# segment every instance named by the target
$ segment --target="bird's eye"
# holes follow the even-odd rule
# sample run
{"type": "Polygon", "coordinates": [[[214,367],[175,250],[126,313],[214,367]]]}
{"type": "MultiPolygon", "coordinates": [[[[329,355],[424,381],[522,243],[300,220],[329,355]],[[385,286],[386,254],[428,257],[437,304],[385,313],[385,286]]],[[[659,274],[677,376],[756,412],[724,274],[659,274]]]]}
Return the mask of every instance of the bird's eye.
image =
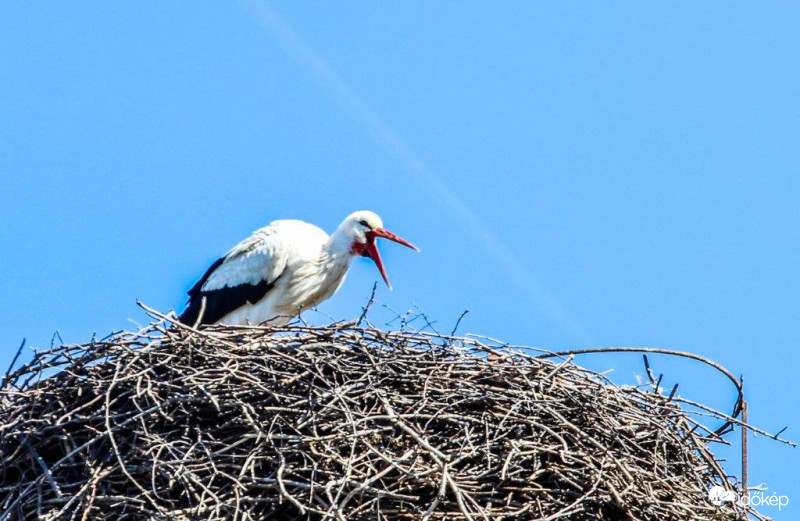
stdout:
{"type": "Polygon", "coordinates": [[[373,229],[372,228],[366,220],[361,220],[357,223],[369,229],[373,229]]]}

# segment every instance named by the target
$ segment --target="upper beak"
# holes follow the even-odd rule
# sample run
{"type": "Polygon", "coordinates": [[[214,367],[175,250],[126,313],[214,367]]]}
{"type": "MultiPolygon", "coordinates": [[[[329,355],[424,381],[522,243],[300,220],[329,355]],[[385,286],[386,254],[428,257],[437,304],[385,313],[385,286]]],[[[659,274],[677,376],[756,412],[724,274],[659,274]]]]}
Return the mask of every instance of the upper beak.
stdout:
{"type": "Polygon", "coordinates": [[[367,243],[364,246],[365,252],[375,263],[389,289],[393,288],[392,287],[382,262],[379,251],[375,242],[376,237],[385,238],[403,245],[419,252],[419,248],[389,231],[381,228],[377,228],[366,232],[367,243]]]}

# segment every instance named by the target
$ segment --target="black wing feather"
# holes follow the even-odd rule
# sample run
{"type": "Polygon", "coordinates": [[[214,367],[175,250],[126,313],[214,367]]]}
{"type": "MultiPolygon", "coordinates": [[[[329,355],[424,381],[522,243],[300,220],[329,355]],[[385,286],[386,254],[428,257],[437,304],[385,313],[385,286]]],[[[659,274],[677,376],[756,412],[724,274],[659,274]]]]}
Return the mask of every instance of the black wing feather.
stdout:
{"type": "Polygon", "coordinates": [[[202,306],[203,298],[207,299],[200,324],[211,324],[216,322],[232,311],[246,304],[253,304],[262,298],[274,287],[275,281],[262,281],[257,284],[243,284],[231,287],[225,287],[207,291],[202,291],[203,286],[213,273],[224,261],[226,257],[221,257],[212,264],[198,282],[188,291],[189,299],[187,307],[179,318],[180,322],[192,326],[197,322],[202,306]]]}

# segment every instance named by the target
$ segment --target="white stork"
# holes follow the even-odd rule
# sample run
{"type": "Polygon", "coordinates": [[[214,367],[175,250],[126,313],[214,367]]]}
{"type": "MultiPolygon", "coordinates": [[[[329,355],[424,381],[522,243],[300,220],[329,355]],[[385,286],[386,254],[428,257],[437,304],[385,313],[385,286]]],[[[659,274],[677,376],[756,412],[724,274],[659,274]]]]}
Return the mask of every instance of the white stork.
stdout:
{"type": "Polygon", "coordinates": [[[349,215],[330,237],[317,226],[298,220],[277,220],[256,231],[211,265],[200,280],[190,289],[188,305],[178,320],[187,325],[204,324],[255,325],[268,321],[272,324],[282,325],[298,314],[331,297],[339,288],[353,259],[358,255],[372,258],[387,285],[392,289],[374,240],[380,237],[388,239],[418,251],[417,247],[383,228],[383,222],[377,214],[369,211],[358,211],[349,215]]]}

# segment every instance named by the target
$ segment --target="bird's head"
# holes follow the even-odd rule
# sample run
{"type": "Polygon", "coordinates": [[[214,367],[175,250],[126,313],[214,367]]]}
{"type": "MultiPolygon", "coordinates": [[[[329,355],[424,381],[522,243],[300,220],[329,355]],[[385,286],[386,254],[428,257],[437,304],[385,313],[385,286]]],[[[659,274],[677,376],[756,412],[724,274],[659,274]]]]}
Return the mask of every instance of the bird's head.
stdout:
{"type": "Polygon", "coordinates": [[[420,252],[416,246],[383,228],[383,221],[378,215],[370,211],[363,210],[352,213],[342,222],[337,233],[343,233],[350,242],[350,247],[349,251],[351,255],[358,255],[370,258],[374,261],[388,287],[392,288],[381,259],[376,243],[376,238],[385,238],[403,245],[420,252]]]}

